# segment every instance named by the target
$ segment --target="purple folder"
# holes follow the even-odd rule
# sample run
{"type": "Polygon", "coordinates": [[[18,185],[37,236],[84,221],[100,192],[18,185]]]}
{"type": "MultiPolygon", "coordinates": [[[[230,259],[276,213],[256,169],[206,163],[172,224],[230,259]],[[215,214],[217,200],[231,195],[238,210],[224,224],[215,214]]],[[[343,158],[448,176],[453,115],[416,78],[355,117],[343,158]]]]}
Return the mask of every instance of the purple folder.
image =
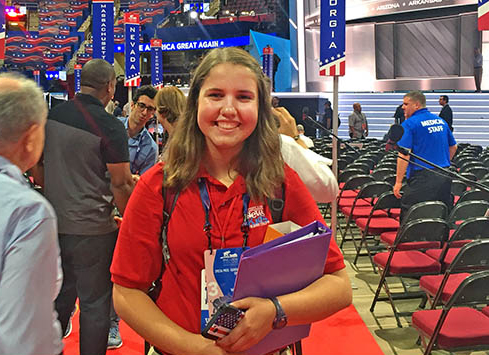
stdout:
{"type": "MultiPolygon", "coordinates": [[[[266,298],[288,294],[302,289],[321,277],[323,273],[331,237],[331,230],[316,220],[307,226],[271,241],[245,251],[240,261],[236,278],[233,300],[236,300],[251,296],[266,298]],[[320,233],[313,237],[288,244],[284,244],[311,233],[320,233]]],[[[287,345],[292,344],[309,335],[310,324],[305,325],[289,326],[279,330],[273,330],[260,342],[244,353],[248,355],[263,355],[287,345]]]]}

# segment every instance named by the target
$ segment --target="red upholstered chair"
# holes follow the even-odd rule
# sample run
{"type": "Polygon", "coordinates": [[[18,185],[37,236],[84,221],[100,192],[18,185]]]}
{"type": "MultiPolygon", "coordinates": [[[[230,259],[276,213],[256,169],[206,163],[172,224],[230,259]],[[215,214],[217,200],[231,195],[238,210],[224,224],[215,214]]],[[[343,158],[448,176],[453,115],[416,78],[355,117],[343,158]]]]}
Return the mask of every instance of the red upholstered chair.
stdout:
{"type": "MultiPolygon", "coordinates": [[[[485,200],[475,200],[463,201],[461,198],[456,204],[449,215],[448,220],[452,234],[463,221],[469,218],[474,217],[480,217],[484,216],[489,208],[489,201],[485,200]]],[[[456,240],[450,247],[460,247],[471,241],[469,240],[456,240]]]]}
{"type": "Polygon", "coordinates": [[[489,271],[480,271],[469,276],[462,282],[453,295],[442,309],[423,310],[414,312],[412,319],[412,325],[419,333],[425,350],[424,354],[429,355],[435,349],[443,349],[451,352],[456,351],[468,350],[472,351],[489,349],[489,317],[472,306],[486,304],[489,297],[489,271]]]}
{"type": "Polygon", "coordinates": [[[373,261],[382,273],[370,310],[373,313],[378,300],[385,300],[389,301],[397,321],[398,326],[401,327],[399,316],[404,314],[397,311],[394,300],[399,299],[425,298],[424,292],[411,292],[405,287],[404,292],[392,293],[389,288],[387,281],[387,277],[395,276],[401,278],[417,278],[423,275],[438,274],[441,272],[441,264],[436,260],[428,256],[420,250],[403,250],[401,245],[405,243],[426,242],[436,242],[441,243],[445,241],[448,235],[449,228],[447,222],[441,219],[419,219],[406,223],[397,237],[390,251],[378,253],[373,257],[373,261]],[[386,297],[380,297],[380,293],[383,288],[386,293],[386,297]]]}
{"type": "Polygon", "coordinates": [[[396,198],[392,191],[388,191],[379,196],[368,217],[363,217],[355,219],[355,223],[361,231],[361,239],[356,251],[356,255],[354,259],[354,264],[356,265],[359,256],[364,255],[362,251],[364,247],[371,262],[375,273],[376,271],[372,258],[371,250],[378,249],[379,247],[379,240],[375,238],[386,231],[398,230],[399,226],[399,221],[396,219],[389,216],[375,216],[378,210],[382,210],[388,213],[390,209],[396,208],[400,208],[400,200],[396,198]],[[374,240],[374,245],[368,243],[368,241],[374,240]]]}
{"type": "Polygon", "coordinates": [[[435,259],[441,261],[443,269],[445,269],[452,263],[459,252],[460,251],[459,242],[463,242],[463,246],[473,240],[485,239],[489,239],[489,217],[474,217],[466,219],[463,223],[461,223],[455,231],[449,238],[446,244],[440,249],[430,249],[426,251],[426,254],[435,259]]]}
{"type": "MultiPolygon", "coordinates": [[[[353,201],[357,194],[359,189],[366,183],[374,181],[373,177],[369,175],[363,174],[355,175],[351,176],[346,180],[344,185],[339,194],[337,199],[338,201],[338,207],[341,208],[341,206],[351,206],[353,203],[353,201]]],[[[366,200],[364,205],[371,205],[366,200]]]]}
{"type": "MultiPolygon", "coordinates": [[[[385,192],[392,190],[392,186],[385,182],[377,181],[373,181],[363,185],[354,200],[352,205],[340,207],[340,210],[346,218],[346,225],[344,229],[340,230],[342,239],[340,245],[342,248],[349,230],[351,231],[350,224],[358,218],[365,218],[369,216],[373,208],[373,203],[369,206],[357,206],[357,203],[362,200],[373,201],[385,192]]],[[[378,210],[374,212],[374,217],[388,217],[387,211],[378,210]]],[[[350,233],[353,242],[356,249],[357,247],[353,233],[350,233]]]]}
{"type": "MultiPolygon", "coordinates": [[[[435,218],[446,219],[448,212],[447,206],[442,201],[429,201],[425,202],[421,202],[414,205],[409,208],[400,227],[397,231],[389,231],[385,232],[380,235],[380,241],[389,247],[392,247],[398,234],[402,228],[407,223],[417,219],[428,218],[435,218]]],[[[401,250],[418,249],[441,248],[440,242],[416,242],[414,243],[404,243],[398,246],[401,250]]]]}
{"type": "Polygon", "coordinates": [[[431,304],[431,310],[441,303],[446,304],[459,286],[471,273],[485,270],[489,270],[489,239],[485,240],[477,240],[463,246],[453,261],[443,275],[436,275],[422,276],[420,280],[420,288],[427,293],[427,297],[431,304]]]}
{"type": "MultiPolygon", "coordinates": [[[[355,175],[349,177],[346,181],[341,189],[337,199],[338,210],[340,211],[344,207],[351,207],[360,188],[365,184],[374,181],[373,177],[365,174],[355,175]]],[[[361,199],[356,202],[356,206],[368,206],[366,207],[372,206],[372,201],[368,201],[363,199],[361,199]]],[[[342,228],[342,220],[346,220],[346,217],[341,214],[338,216],[343,216],[343,218],[338,218],[337,223],[337,228],[341,235],[343,235],[342,228]]]]}
{"type": "Polygon", "coordinates": [[[338,176],[338,181],[340,190],[343,190],[343,188],[347,180],[351,177],[355,175],[362,175],[366,174],[362,171],[364,170],[356,169],[345,169],[347,170],[342,170],[341,172],[338,176]]]}

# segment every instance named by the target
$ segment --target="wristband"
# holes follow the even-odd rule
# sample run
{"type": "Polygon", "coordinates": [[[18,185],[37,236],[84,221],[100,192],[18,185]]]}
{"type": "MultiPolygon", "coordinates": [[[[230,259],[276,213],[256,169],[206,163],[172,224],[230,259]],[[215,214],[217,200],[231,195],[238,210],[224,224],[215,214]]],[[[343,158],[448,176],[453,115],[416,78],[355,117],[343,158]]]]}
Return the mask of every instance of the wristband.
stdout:
{"type": "Polygon", "coordinates": [[[298,140],[300,139],[300,135],[297,135],[292,138],[297,141],[298,140]]]}

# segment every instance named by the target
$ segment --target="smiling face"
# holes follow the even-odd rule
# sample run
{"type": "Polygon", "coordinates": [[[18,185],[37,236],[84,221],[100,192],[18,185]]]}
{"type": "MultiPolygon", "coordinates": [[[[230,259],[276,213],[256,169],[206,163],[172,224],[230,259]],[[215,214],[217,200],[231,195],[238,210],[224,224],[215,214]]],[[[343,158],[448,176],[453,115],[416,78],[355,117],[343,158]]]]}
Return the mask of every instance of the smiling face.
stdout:
{"type": "Polygon", "coordinates": [[[223,63],[212,68],[203,83],[199,93],[197,116],[198,126],[205,137],[206,145],[208,152],[217,152],[234,157],[241,151],[244,142],[252,133],[257,125],[258,117],[258,89],[255,75],[245,66],[228,63],[223,63]]]}

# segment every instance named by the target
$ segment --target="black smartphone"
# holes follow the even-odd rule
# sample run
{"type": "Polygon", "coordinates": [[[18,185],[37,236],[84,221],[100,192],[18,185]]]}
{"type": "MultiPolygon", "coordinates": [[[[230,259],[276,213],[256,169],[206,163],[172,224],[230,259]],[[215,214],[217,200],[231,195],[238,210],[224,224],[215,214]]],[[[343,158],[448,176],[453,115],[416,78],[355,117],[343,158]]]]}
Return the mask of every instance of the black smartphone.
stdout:
{"type": "Polygon", "coordinates": [[[238,323],[244,316],[245,312],[242,310],[225,303],[220,306],[209,321],[204,329],[201,334],[208,339],[217,340],[229,334],[231,330],[235,328],[238,323]]]}

